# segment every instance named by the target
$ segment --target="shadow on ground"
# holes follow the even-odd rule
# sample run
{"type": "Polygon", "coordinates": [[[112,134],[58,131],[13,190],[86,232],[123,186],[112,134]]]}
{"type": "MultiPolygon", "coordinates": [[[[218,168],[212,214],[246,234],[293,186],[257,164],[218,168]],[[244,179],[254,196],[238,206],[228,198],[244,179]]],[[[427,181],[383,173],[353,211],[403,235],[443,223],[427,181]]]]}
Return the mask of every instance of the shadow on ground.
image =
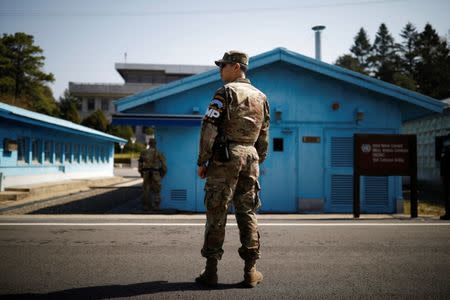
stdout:
{"type": "Polygon", "coordinates": [[[240,283],[230,284],[219,284],[213,288],[209,288],[193,282],[175,282],[171,283],[166,281],[154,281],[152,282],[146,282],[127,285],[116,285],[96,286],[70,289],[43,294],[35,294],[31,293],[25,294],[13,294],[3,295],[10,299],[107,299],[123,297],[130,297],[168,292],[207,290],[222,290],[243,288],[240,283]]]}
{"type": "MultiPolygon", "coordinates": [[[[123,205],[140,197],[142,190],[141,186],[129,186],[131,187],[111,188],[98,188],[100,193],[83,199],[77,200],[62,204],[50,206],[29,212],[28,214],[103,214],[115,208],[123,205]]],[[[132,211],[125,211],[121,213],[132,213],[132,211]]],[[[134,207],[130,207],[130,209],[135,209],[134,207]]]]}

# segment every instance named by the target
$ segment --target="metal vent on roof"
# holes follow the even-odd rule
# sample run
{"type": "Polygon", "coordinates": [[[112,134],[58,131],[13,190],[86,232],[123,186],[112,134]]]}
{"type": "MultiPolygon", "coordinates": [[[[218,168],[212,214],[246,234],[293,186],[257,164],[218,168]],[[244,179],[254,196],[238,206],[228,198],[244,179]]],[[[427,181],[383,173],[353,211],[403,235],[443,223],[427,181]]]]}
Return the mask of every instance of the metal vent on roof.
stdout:
{"type": "Polygon", "coordinates": [[[331,167],[353,167],[353,137],[331,137],[331,167]]]}
{"type": "Polygon", "coordinates": [[[353,201],[353,175],[331,175],[331,203],[334,207],[334,205],[352,205],[353,201]]]}
{"type": "Polygon", "coordinates": [[[389,204],[388,181],[388,176],[365,176],[365,199],[366,205],[381,206],[386,206],[389,204]]]}
{"type": "Polygon", "coordinates": [[[170,193],[170,199],[173,201],[186,201],[187,199],[187,190],[185,189],[172,189],[170,193]]]}

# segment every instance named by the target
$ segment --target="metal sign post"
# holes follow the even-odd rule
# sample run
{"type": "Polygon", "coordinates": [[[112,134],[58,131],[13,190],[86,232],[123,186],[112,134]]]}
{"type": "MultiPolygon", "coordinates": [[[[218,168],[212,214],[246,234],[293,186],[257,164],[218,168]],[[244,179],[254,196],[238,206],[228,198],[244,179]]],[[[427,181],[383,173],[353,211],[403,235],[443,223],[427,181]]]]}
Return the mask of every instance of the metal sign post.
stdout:
{"type": "Polygon", "coordinates": [[[417,140],[415,135],[383,134],[354,134],[354,144],[353,193],[353,212],[354,218],[359,218],[360,214],[360,176],[410,176],[411,194],[411,218],[416,218],[418,214],[417,203],[417,140]]]}

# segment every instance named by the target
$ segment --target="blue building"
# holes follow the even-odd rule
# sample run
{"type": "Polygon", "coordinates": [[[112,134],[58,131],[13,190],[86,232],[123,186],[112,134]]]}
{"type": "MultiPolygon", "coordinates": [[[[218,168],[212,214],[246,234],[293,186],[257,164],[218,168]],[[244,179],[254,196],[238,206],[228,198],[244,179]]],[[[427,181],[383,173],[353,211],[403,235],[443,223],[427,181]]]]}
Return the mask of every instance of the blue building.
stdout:
{"type": "MultiPolygon", "coordinates": [[[[270,150],[267,160],[261,165],[262,205],[261,212],[304,212],[347,213],[352,211],[353,133],[399,133],[403,122],[436,112],[441,113],[444,105],[436,100],[366,76],[295,53],[283,48],[277,48],[251,58],[248,76],[254,85],[267,94],[271,109],[270,150]]],[[[166,155],[169,171],[163,182],[162,207],[191,211],[204,211],[204,181],[196,177],[196,160],[198,152],[199,133],[202,115],[216,89],[222,85],[218,70],[211,70],[150,90],[116,101],[117,114],[113,118],[114,124],[125,124],[155,126],[159,148],[166,155]]],[[[361,212],[366,213],[391,213],[402,211],[402,194],[401,177],[362,177],[361,182],[361,212]]]]}
{"type": "Polygon", "coordinates": [[[75,179],[113,176],[113,165],[114,143],[126,143],[126,140],[64,120],[33,112],[20,108],[2,103],[0,103],[0,172],[2,188],[11,186],[75,179]]]}

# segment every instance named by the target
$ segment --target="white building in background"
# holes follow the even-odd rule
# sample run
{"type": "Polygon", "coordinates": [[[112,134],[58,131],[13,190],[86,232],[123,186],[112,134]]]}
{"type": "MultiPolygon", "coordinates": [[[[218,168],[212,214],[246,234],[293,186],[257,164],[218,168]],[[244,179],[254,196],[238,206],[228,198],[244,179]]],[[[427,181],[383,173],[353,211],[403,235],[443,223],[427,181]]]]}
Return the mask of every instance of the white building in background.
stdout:
{"type": "Polygon", "coordinates": [[[409,134],[417,134],[418,180],[424,183],[435,185],[441,185],[439,162],[436,159],[436,137],[443,136],[450,134],[450,98],[441,101],[448,105],[443,114],[437,114],[404,123],[402,129],[402,133],[409,134]]]}
{"type": "MultiPolygon", "coordinates": [[[[106,83],[81,83],[69,82],[69,92],[80,99],[79,113],[82,120],[97,110],[102,110],[108,120],[111,121],[111,116],[116,112],[112,101],[117,99],[126,97],[142,91],[160,86],[164,84],[215,68],[214,66],[190,65],[153,64],[116,63],[115,68],[124,80],[124,84],[106,83]]],[[[133,129],[138,140],[144,141],[144,134],[145,128],[135,125],[133,129]]]]}

